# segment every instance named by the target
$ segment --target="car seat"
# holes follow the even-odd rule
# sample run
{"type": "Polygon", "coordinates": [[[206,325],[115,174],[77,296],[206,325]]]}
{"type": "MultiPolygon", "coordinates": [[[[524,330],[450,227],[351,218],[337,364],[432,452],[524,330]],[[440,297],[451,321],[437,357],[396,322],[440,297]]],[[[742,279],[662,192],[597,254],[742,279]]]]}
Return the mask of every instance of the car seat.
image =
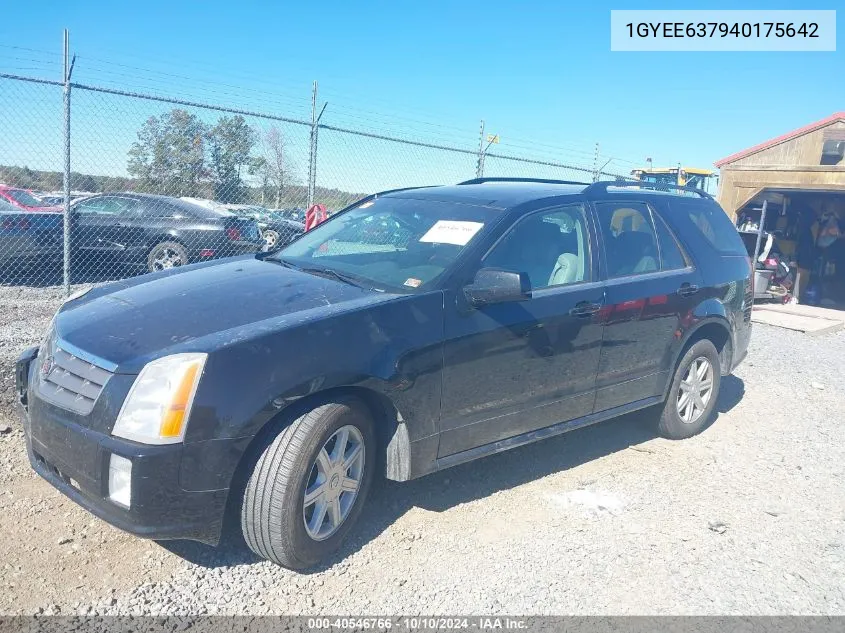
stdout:
{"type": "Polygon", "coordinates": [[[620,276],[639,273],[655,272],[659,269],[656,250],[653,236],[649,233],[642,231],[622,231],[613,241],[613,246],[608,253],[608,262],[611,276],[620,276]]]}

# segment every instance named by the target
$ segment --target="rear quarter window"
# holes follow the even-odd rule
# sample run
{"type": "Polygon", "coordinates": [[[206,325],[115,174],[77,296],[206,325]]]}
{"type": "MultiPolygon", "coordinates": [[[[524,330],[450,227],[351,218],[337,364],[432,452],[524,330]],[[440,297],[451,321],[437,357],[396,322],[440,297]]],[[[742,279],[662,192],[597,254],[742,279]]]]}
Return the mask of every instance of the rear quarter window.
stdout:
{"type": "Polygon", "coordinates": [[[747,252],[743,241],[732,222],[722,208],[716,203],[710,200],[672,200],[669,204],[672,211],[672,216],[681,215],[680,222],[688,229],[694,231],[710,245],[718,254],[736,256],[747,256],[747,252]]]}

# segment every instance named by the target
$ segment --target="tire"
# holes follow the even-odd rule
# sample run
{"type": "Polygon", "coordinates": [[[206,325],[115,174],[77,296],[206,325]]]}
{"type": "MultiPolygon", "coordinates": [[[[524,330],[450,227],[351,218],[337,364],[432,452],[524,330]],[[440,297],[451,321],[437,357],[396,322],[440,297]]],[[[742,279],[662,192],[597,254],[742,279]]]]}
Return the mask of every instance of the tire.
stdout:
{"type": "Polygon", "coordinates": [[[376,443],[372,420],[366,407],[360,401],[351,398],[323,404],[300,417],[269,441],[261,454],[245,486],[241,510],[241,527],[246,545],[258,555],[290,569],[303,569],[313,566],[337,550],[361,513],[372,481],[376,462],[376,443]],[[351,499],[348,491],[337,492],[338,485],[332,488],[337,471],[331,478],[324,478],[325,491],[319,501],[305,505],[305,492],[319,487],[321,451],[326,448],[326,457],[331,458],[337,449],[338,437],[346,429],[348,436],[346,455],[352,456],[356,444],[355,431],[360,439],[363,455],[355,464],[355,470],[337,466],[347,477],[344,482],[358,474],[359,486],[351,499]],[[317,523],[315,516],[321,502],[332,508],[332,494],[339,494],[337,501],[338,512],[346,512],[334,531],[329,530],[334,516],[331,509],[324,510],[325,517],[320,522],[326,533],[314,535],[305,524],[309,519],[312,529],[317,523]],[[363,471],[356,471],[358,463],[363,471]]]}
{"type": "Polygon", "coordinates": [[[164,241],[157,244],[151,248],[147,258],[147,266],[149,273],[185,265],[189,263],[187,251],[183,245],[174,241],[164,241]]]}
{"type": "Polygon", "coordinates": [[[280,236],[279,232],[273,229],[265,229],[262,234],[262,236],[268,249],[271,250],[278,247],[280,240],[280,236]]]}
{"type": "Polygon", "coordinates": [[[682,357],[675,372],[658,424],[659,433],[664,437],[671,439],[684,439],[699,433],[711,423],[718,398],[721,378],[719,355],[712,341],[704,339],[693,344],[682,357]],[[705,377],[686,382],[692,366],[695,362],[699,374],[702,372],[701,368],[705,362],[709,364],[709,370],[705,370],[705,377]],[[710,381],[709,395],[703,394],[708,376],[710,381]],[[682,390],[689,396],[682,400],[682,390]],[[693,396],[696,391],[699,395],[698,400],[693,396]],[[681,384],[693,387],[683,387],[681,384]],[[704,403],[704,407],[699,406],[704,403]]]}

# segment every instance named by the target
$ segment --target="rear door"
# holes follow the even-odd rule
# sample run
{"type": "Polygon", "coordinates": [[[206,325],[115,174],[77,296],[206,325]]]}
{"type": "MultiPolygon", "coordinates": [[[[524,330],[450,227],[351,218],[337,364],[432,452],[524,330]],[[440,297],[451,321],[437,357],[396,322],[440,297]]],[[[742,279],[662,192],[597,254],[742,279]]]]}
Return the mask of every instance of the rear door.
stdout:
{"type": "Polygon", "coordinates": [[[603,411],[662,394],[671,370],[673,343],[690,321],[701,283],[699,272],[656,210],[661,202],[649,203],[626,194],[623,199],[596,202],[594,206],[604,247],[607,276],[603,314],[604,332],[596,383],[595,412],[603,411]]]}
{"type": "Polygon", "coordinates": [[[602,332],[599,316],[603,298],[602,284],[596,281],[596,265],[588,210],[580,203],[536,212],[524,217],[508,230],[477,266],[528,273],[533,288],[530,300],[471,307],[459,296],[445,305],[445,339],[441,421],[440,458],[590,414],[593,406],[595,376],[598,365],[602,332]]]}

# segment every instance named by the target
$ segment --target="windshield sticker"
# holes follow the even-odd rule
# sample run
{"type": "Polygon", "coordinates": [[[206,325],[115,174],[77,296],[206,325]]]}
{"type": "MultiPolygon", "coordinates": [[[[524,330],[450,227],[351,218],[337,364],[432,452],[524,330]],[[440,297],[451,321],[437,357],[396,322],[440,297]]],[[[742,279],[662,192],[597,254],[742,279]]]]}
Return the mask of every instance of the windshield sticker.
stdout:
{"type": "Polygon", "coordinates": [[[410,287],[414,288],[418,288],[422,283],[422,280],[414,278],[408,278],[404,283],[404,285],[410,287]]]}
{"type": "Polygon", "coordinates": [[[357,208],[362,209],[364,209],[373,206],[375,202],[373,201],[369,201],[362,204],[357,208]]]}
{"type": "Polygon", "coordinates": [[[439,220],[419,239],[420,242],[441,243],[452,244],[462,246],[466,245],[472,238],[484,225],[483,223],[467,221],[439,220]]]}

